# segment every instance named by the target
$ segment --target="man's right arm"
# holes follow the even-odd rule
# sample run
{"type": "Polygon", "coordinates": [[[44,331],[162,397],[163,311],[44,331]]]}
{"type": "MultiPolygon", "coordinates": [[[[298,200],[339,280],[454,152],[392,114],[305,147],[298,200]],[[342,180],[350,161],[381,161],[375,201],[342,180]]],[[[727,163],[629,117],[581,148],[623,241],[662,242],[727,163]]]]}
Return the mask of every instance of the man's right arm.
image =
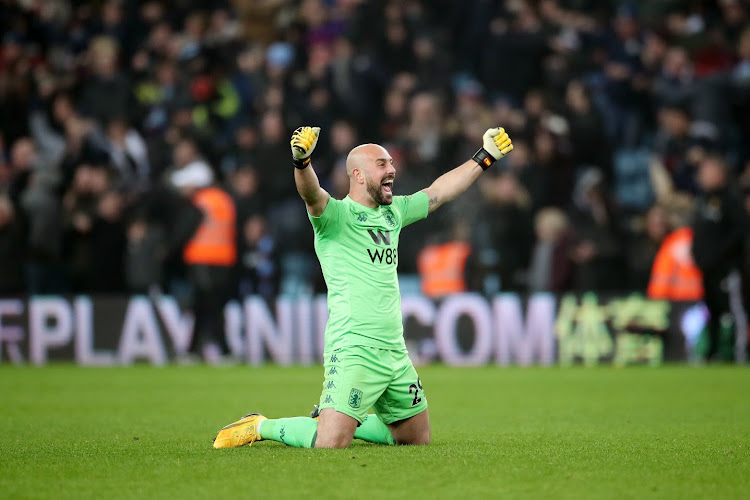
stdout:
{"type": "Polygon", "coordinates": [[[326,208],[330,195],[321,187],[317,176],[311,166],[311,155],[317,143],[320,131],[319,127],[299,127],[293,134],[290,142],[295,170],[295,182],[298,192],[306,204],[308,213],[314,217],[319,217],[326,208]]]}
{"type": "Polygon", "coordinates": [[[311,165],[303,169],[295,168],[295,181],[298,192],[304,201],[306,205],[308,213],[314,217],[319,217],[325,209],[329,199],[330,195],[320,186],[318,178],[311,165]]]}

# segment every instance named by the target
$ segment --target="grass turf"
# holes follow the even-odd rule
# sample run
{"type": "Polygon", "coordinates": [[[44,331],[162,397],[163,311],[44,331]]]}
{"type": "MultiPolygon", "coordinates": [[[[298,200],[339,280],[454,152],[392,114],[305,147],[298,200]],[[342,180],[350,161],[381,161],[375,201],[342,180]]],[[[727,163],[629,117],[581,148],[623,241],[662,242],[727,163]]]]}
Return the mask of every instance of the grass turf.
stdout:
{"type": "Polygon", "coordinates": [[[320,391],[322,368],[236,367],[229,368],[185,367],[81,368],[61,365],[40,368],[0,367],[0,498],[166,498],[227,497],[296,498],[313,495],[324,499],[357,497],[406,498],[480,498],[504,496],[514,498],[747,498],[750,482],[750,369],[714,367],[524,369],[419,367],[430,404],[434,443],[427,447],[384,447],[357,442],[347,450],[297,450],[269,441],[234,450],[212,450],[211,440],[219,428],[253,410],[270,417],[306,415],[320,391]]]}

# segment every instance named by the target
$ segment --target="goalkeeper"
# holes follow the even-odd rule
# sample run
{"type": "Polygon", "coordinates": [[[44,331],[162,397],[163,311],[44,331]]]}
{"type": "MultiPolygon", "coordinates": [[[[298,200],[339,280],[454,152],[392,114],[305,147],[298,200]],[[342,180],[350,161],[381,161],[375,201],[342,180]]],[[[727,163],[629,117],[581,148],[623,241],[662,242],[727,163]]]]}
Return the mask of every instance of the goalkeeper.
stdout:
{"type": "Polygon", "coordinates": [[[409,196],[393,196],[396,169],[387,150],[375,143],[356,146],[348,155],[346,166],[350,184],[349,194],[342,200],[334,199],[321,187],[310,161],[321,129],[315,127],[301,127],[294,132],[291,141],[296,187],[305,204],[315,235],[315,247],[328,289],[328,319],[325,334],[323,391],[320,398],[318,418],[301,417],[269,419],[259,414],[252,414],[221,429],[214,441],[214,448],[238,447],[264,439],[276,441],[295,447],[343,448],[349,446],[353,438],[381,444],[429,444],[430,428],[426,398],[422,383],[408,356],[403,337],[401,303],[397,275],[399,237],[402,228],[425,217],[443,204],[458,197],[490,166],[514,148],[503,128],[488,129],[483,137],[483,145],[472,159],[437,178],[430,187],[409,196]]]}

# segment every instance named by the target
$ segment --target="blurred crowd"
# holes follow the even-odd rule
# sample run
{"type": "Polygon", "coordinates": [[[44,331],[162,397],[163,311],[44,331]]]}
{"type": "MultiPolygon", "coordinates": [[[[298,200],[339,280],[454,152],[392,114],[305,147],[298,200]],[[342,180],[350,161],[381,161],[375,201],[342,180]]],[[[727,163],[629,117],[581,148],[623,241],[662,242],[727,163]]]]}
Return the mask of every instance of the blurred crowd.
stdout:
{"type": "MultiPolygon", "coordinates": [[[[401,274],[416,276],[440,265],[441,245],[457,243],[463,273],[456,286],[479,291],[647,290],[656,253],[669,233],[692,223],[702,197],[728,186],[741,213],[750,209],[750,2],[742,0],[701,1],[529,0],[257,0],[253,1],[149,0],[0,0],[0,293],[165,292],[189,295],[192,283],[185,248],[202,225],[194,194],[210,186],[232,196],[235,232],[231,295],[321,292],[325,287],[312,249],[312,232],[294,185],[288,140],[293,128],[306,124],[323,127],[313,164],[323,186],[337,198],[349,191],[344,162],[349,149],[362,142],[377,142],[389,149],[397,169],[395,193],[408,194],[428,186],[435,177],[473,156],[487,127],[506,127],[516,147],[511,155],[484,174],[470,192],[404,234],[399,253],[401,274]]],[[[742,213],[708,244],[720,247],[726,234],[747,238],[742,213]]],[[[715,258],[748,259],[734,247],[715,258]]]]}

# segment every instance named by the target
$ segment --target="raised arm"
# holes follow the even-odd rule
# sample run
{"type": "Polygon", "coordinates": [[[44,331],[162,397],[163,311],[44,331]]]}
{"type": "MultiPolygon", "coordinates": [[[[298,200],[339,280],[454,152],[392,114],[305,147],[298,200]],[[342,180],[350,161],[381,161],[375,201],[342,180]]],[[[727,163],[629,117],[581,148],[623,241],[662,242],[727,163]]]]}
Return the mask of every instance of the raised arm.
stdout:
{"type": "Polygon", "coordinates": [[[473,160],[468,161],[444,174],[437,178],[429,187],[422,190],[428,195],[429,201],[429,214],[445,203],[451,201],[468,189],[475,181],[484,170],[473,160]]]}
{"type": "Polygon", "coordinates": [[[300,127],[293,134],[290,142],[295,170],[295,182],[298,192],[305,203],[308,211],[312,216],[317,217],[321,215],[327,205],[330,195],[320,185],[318,178],[311,165],[311,155],[317,143],[320,131],[320,127],[300,127]]]}
{"type": "Polygon", "coordinates": [[[437,178],[430,187],[422,190],[429,196],[429,212],[431,213],[443,204],[453,200],[469,188],[476,180],[482,172],[488,168],[496,161],[508,154],[513,148],[510,138],[503,128],[493,128],[487,130],[483,137],[483,145],[471,159],[459,166],[437,178]]]}

